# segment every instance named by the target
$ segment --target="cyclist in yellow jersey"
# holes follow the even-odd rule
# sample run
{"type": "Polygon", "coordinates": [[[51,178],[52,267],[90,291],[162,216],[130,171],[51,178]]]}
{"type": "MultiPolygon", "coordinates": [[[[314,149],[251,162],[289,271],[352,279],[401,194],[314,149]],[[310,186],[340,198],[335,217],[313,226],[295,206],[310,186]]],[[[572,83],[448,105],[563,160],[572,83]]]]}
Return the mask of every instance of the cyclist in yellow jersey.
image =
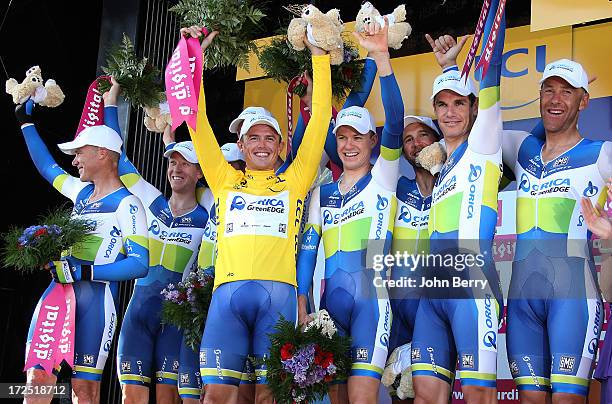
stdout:
{"type": "MultiPolygon", "coordinates": [[[[307,192],[315,178],[331,115],[331,84],[329,58],[325,51],[313,46],[305,40],[305,45],[311,50],[314,82],[312,116],[305,134],[305,138],[293,162],[284,173],[276,175],[274,171],[276,161],[283,147],[283,138],[275,118],[265,115],[255,115],[246,120],[241,127],[238,144],[245,157],[246,169],[244,173],[232,168],[224,159],[206,116],[206,103],[203,85],[200,90],[196,131],[190,131],[206,179],[216,199],[218,223],[215,287],[206,323],[200,355],[200,364],[203,381],[207,386],[205,402],[235,402],[245,358],[251,346],[255,357],[260,358],[269,351],[269,335],[281,315],[292,321],[296,321],[296,284],[295,259],[299,226],[303,211],[303,202],[307,192]]],[[[260,365],[256,370],[257,377],[256,402],[272,402],[272,396],[266,385],[266,371],[260,365]]],[[[183,28],[183,33],[198,37],[198,27],[183,28]]],[[[212,32],[202,43],[203,50],[209,46],[217,32],[212,32]]]]}

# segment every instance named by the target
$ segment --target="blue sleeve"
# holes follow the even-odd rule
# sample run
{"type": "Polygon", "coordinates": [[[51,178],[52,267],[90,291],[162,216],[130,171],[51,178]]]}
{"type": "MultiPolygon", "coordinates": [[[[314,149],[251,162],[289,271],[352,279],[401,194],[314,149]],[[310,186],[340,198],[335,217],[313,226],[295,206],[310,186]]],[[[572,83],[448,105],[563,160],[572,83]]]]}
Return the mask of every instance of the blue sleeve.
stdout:
{"type": "Polygon", "coordinates": [[[545,140],[546,136],[545,134],[545,130],[542,119],[540,119],[537,125],[532,129],[531,134],[535,136],[536,138],[540,139],[545,140]]]}
{"type": "Polygon", "coordinates": [[[393,73],[384,77],[380,77],[382,101],[385,113],[385,123],[382,132],[380,154],[372,170],[372,177],[387,190],[395,191],[397,184],[399,173],[399,161],[402,151],[403,118],[404,114],[403,102],[398,84],[393,73]]]}
{"type": "Polygon", "coordinates": [[[298,295],[303,295],[308,296],[311,287],[316,266],[318,249],[322,234],[320,206],[320,188],[315,188],[310,198],[308,213],[302,239],[301,247],[297,259],[297,274],[298,295]]]}
{"type": "Polygon", "coordinates": [[[315,229],[314,226],[309,226],[304,233],[300,250],[298,255],[297,264],[297,273],[298,295],[303,295],[308,296],[312,284],[317,258],[318,248],[321,236],[315,229]]]}
{"type": "MultiPolygon", "coordinates": [[[[343,105],[343,109],[353,106],[364,106],[370,94],[376,76],[377,70],[376,64],[374,60],[370,58],[366,58],[365,60],[361,78],[361,85],[359,90],[352,90],[349,94],[343,105]]],[[[331,161],[339,167],[343,166],[337,151],[337,145],[335,136],[333,133],[334,125],[330,124],[324,149],[331,161]]]]}
{"type": "Polygon", "coordinates": [[[104,124],[114,130],[123,138],[119,124],[118,119],[118,110],[117,106],[110,105],[112,106],[105,106],[104,111],[104,124]]]}
{"type": "MultiPolygon", "coordinates": [[[[119,126],[118,117],[118,108],[115,106],[105,106],[104,111],[104,124],[114,130],[124,139],[123,135],[119,126]]],[[[141,175],[133,164],[128,158],[125,152],[125,145],[124,143],[118,165],[118,172],[120,177],[129,174],[136,174],[139,178],[141,175]]]]}
{"type": "Polygon", "coordinates": [[[64,170],[59,167],[41,138],[35,126],[31,124],[22,127],[22,131],[29,153],[34,164],[40,174],[52,185],[57,188],[56,185],[56,180],[59,177],[67,174],[64,170]]]}
{"type": "Polygon", "coordinates": [[[354,90],[350,92],[343,106],[343,109],[352,106],[364,106],[371,92],[377,71],[377,67],[375,61],[370,58],[366,58],[365,60],[361,78],[361,85],[359,90],[354,90]]]}
{"type": "Polygon", "coordinates": [[[393,149],[401,151],[402,147],[403,122],[404,110],[403,101],[400,90],[395,77],[393,73],[384,77],[380,77],[382,102],[385,113],[385,122],[382,133],[381,145],[388,149],[393,149]]]}

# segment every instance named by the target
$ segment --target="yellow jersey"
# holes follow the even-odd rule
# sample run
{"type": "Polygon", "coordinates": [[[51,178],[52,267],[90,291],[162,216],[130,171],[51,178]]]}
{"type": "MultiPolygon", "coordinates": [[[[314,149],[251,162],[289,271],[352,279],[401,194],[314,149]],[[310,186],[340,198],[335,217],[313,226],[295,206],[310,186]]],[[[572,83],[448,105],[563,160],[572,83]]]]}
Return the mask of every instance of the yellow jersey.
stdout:
{"type": "Polygon", "coordinates": [[[272,171],[258,171],[248,170],[244,173],[231,167],[225,160],[207,118],[203,82],[200,89],[196,131],[189,130],[204,176],[214,196],[217,209],[217,256],[215,266],[215,287],[228,282],[244,280],[271,280],[296,285],[296,259],[299,228],[304,208],[304,199],[315,178],[321,157],[331,117],[331,76],[329,55],[312,56],[313,80],[312,115],[295,159],[284,173],[277,175],[272,171]]]}

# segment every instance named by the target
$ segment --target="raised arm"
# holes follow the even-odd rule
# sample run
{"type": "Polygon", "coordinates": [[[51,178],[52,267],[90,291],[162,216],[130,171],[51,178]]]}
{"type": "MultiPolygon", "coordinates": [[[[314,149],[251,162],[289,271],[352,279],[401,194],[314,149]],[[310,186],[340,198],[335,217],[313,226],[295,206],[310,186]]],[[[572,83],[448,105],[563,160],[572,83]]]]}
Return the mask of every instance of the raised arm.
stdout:
{"type": "Polygon", "coordinates": [[[305,131],[304,139],[297,152],[295,159],[286,171],[287,175],[293,177],[297,183],[301,184],[303,193],[307,192],[315,178],[319,165],[331,116],[331,72],[329,55],[322,50],[304,41],[312,53],[313,83],[312,115],[305,131]]]}
{"type": "MultiPolygon", "coordinates": [[[[204,78],[201,83],[199,91],[197,120],[195,132],[191,127],[189,130],[202,171],[207,182],[213,193],[217,193],[222,184],[226,183],[229,175],[236,177],[240,174],[226,162],[220,148],[209,121],[207,117],[206,102],[204,90],[204,78]]],[[[203,53],[210,44],[218,32],[212,31],[202,42],[202,47],[203,53]]],[[[181,33],[189,33],[197,38],[199,34],[197,30],[191,30],[195,32],[183,29],[181,33]]]]}
{"type": "Polygon", "coordinates": [[[321,239],[322,229],[320,201],[320,187],[317,187],[312,193],[309,206],[307,222],[303,230],[301,247],[297,259],[297,273],[298,295],[298,319],[301,324],[307,321],[307,300],[312,284],[316,265],[318,248],[321,239]]]}
{"type": "MultiPolygon", "coordinates": [[[[500,99],[500,89],[502,54],[504,45],[505,35],[505,11],[499,22],[499,29],[497,32],[497,41],[492,53],[489,68],[485,77],[481,78],[480,85],[478,109],[478,115],[468,139],[468,147],[477,152],[483,154],[495,154],[501,149],[503,127],[502,123],[500,99]]],[[[491,4],[491,11],[488,16],[485,24],[485,28],[483,36],[483,42],[485,47],[490,36],[493,26],[496,24],[495,20],[496,14],[493,10],[497,10],[499,0],[493,0],[491,4]]]]}
{"type": "MultiPolygon", "coordinates": [[[[343,109],[353,106],[359,106],[363,107],[369,97],[377,71],[376,61],[369,55],[365,60],[361,78],[361,87],[357,90],[352,90],[349,94],[343,105],[343,109]]],[[[325,151],[329,157],[337,166],[342,167],[342,162],[337,153],[337,144],[335,135],[333,133],[334,124],[330,124],[328,134],[325,145],[325,151]]]]}
{"type": "Polygon", "coordinates": [[[354,34],[359,41],[360,45],[368,50],[370,55],[374,60],[378,69],[381,88],[382,101],[385,113],[385,122],[382,133],[380,155],[372,171],[372,176],[388,190],[395,191],[399,172],[399,159],[402,149],[402,141],[404,108],[400,90],[391,66],[387,42],[388,32],[388,23],[376,33],[362,34],[358,33],[354,34]]]}
{"type": "Polygon", "coordinates": [[[71,176],[59,166],[53,158],[36,129],[32,115],[33,105],[33,101],[29,100],[26,103],[18,106],[15,112],[18,121],[21,125],[21,130],[25,140],[31,158],[40,174],[57,190],[72,201],[74,203],[79,193],[88,183],[82,182],[77,178],[71,176]]]}
{"type": "MultiPolygon", "coordinates": [[[[118,165],[118,172],[121,180],[124,185],[130,192],[138,197],[146,206],[150,206],[152,202],[162,194],[158,189],[144,179],[137,169],[129,159],[125,152],[125,141],[118,165]]],[[[124,138],[119,125],[118,116],[117,100],[121,89],[119,85],[114,78],[111,78],[112,82],[111,89],[103,94],[104,104],[104,121],[105,125],[113,129],[123,138],[124,138]]]]}

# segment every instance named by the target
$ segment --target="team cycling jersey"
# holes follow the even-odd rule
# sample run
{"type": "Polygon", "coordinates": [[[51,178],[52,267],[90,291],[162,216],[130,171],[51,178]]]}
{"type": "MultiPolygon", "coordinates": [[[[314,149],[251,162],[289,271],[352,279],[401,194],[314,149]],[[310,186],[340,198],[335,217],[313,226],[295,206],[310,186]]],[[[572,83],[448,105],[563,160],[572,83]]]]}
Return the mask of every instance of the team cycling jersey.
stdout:
{"type": "Polygon", "coordinates": [[[295,263],[297,232],[303,212],[304,197],[315,177],[331,112],[331,101],[328,56],[313,56],[314,83],[313,98],[313,114],[306,130],[305,139],[299,150],[295,159],[286,171],[278,176],[272,171],[254,171],[246,169],[246,173],[233,169],[224,159],[219,147],[210,147],[217,143],[205,113],[206,109],[203,88],[200,93],[197,131],[191,134],[203,172],[216,200],[218,224],[215,286],[228,282],[249,279],[274,280],[295,285],[295,263]]]}
{"type": "MultiPolygon", "coordinates": [[[[219,148],[207,118],[204,91],[201,85],[196,131],[191,134],[202,169],[216,201],[217,215],[217,239],[215,269],[215,286],[200,349],[200,370],[204,384],[239,384],[242,378],[246,356],[250,354],[259,359],[266,355],[270,347],[269,335],[280,316],[290,321],[296,321],[297,300],[295,292],[296,278],[295,265],[298,231],[303,211],[304,199],[315,177],[325,139],[325,130],[331,117],[331,92],[329,55],[312,56],[314,85],[313,94],[313,114],[306,130],[304,139],[294,160],[284,172],[277,175],[274,171],[255,171],[247,169],[245,173],[234,169],[226,162],[219,148]],[[233,335],[229,341],[227,335],[233,335]]],[[[257,383],[267,383],[265,367],[261,364],[256,367],[257,383]]]]}
{"type": "MultiPolygon", "coordinates": [[[[429,221],[430,245],[431,253],[458,252],[457,247],[469,246],[469,253],[481,257],[483,266],[461,272],[453,268],[424,268],[431,273],[452,273],[465,281],[465,276],[486,280],[484,289],[476,290],[472,287],[449,287],[442,289],[442,298],[436,299],[430,297],[422,298],[418,306],[412,349],[412,371],[414,376],[432,376],[448,382],[452,380],[458,354],[461,383],[465,385],[477,385],[495,388],[496,376],[498,316],[501,312],[501,293],[497,274],[491,258],[490,250],[497,220],[497,191],[501,173],[502,120],[500,106],[500,89],[501,57],[504,43],[505,21],[503,16],[498,33],[499,37],[492,55],[488,72],[481,80],[479,94],[478,115],[467,140],[449,155],[437,179],[433,190],[429,221]],[[451,293],[455,294],[454,298],[447,298],[451,293]]],[[[488,39],[495,19],[495,13],[488,14],[483,37],[488,39]]],[[[497,9],[498,1],[492,1],[491,10],[497,9]]]]}
{"type": "MultiPolygon", "coordinates": [[[[118,281],[132,279],[146,275],[148,266],[148,245],[145,213],[142,203],[123,187],[95,201],[89,201],[95,186],[91,183],[83,182],[69,175],[56,164],[40,137],[34,125],[24,125],[22,130],[31,157],[41,175],[60,192],[74,203],[73,217],[80,218],[96,226],[95,231],[72,256],[78,263],[93,265],[93,282],[79,281],[73,284],[77,304],[75,334],[75,364],[73,371],[73,378],[100,381],[117,323],[114,298],[117,299],[118,281]]],[[[28,336],[28,348],[32,337],[40,307],[41,297],[32,319],[28,336]]],[[[44,293],[43,298],[51,289],[51,284],[44,293]]]]}
{"type": "Polygon", "coordinates": [[[323,239],[325,254],[325,290],[321,300],[321,308],[327,309],[340,331],[351,336],[351,346],[353,361],[351,375],[380,378],[386,360],[391,320],[390,305],[385,286],[375,283],[374,278],[381,280],[384,276],[377,275],[372,266],[364,267],[372,256],[389,253],[395,213],[395,191],[397,183],[403,126],[403,103],[395,75],[380,77],[385,119],[381,143],[381,153],[370,173],[361,178],[345,195],[341,194],[338,182],[324,185],[314,191],[311,200],[298,263],[298,294],[307,295],[311,287],[319,242],[323,239]]]}
{"type": "Polygon", "coordinates": [[[546,139],[523,132],[514,132],[508,142],[504,142],[504,162],[513,168],[517,181],[516,223],[517,244],[508,301],[507,347],[511,371],[519,390],[551,391],[555,393],[568,393],[586,396],[603,320],[603,305],[600,299],[594,267],[588,243],[591,234],[584,222],[579,201],[583,197],[603,206],[606,196],[606,181],[612,174],[612,143],[582,139],[573,147],[550,161],[543,161],[541,152],[546,139]],[[572,327],[567,326],[567,318],[572,318],[572,327]]]}

